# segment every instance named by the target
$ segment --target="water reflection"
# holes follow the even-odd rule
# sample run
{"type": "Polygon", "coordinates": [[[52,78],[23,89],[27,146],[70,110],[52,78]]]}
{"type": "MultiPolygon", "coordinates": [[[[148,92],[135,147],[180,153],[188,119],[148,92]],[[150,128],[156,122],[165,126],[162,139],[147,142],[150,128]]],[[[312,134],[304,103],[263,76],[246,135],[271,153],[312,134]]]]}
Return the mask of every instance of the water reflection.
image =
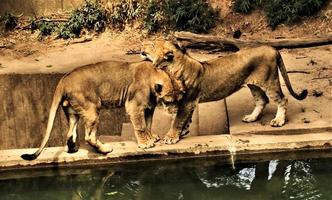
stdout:
{"type": "Polygon", "coordinates": [[[63,175],[58,169],[42,176],[4,180],[0,180],[0,191],[1,199],[71,199],[75,200],[82,199],[136,199],[140,200],[185,199],[193,200],[198,199],[277,199],[332,199],[331,183],[332,185],[331,159],[313,159],[304,161],[283,161],[273,160],[266,162],[247,164],[237,164],[233,170],[231,166],[214,160],[168,163],[153,163],[142,165],[135,165],[115,167],[108,169],[76,170],[74,174],[63,175]]]}

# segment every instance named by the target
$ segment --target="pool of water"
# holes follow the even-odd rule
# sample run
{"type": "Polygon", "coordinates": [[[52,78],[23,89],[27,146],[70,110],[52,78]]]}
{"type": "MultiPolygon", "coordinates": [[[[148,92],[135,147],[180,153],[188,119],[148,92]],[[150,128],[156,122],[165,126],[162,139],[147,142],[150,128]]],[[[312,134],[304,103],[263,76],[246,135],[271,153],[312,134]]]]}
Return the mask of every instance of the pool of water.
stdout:
{"type": "Polygon", "coordinates": [[[24,170],[5,172],[0,172],[0,200],[32,200],[43,199],[47,200],[88,199],[137,199],[146,200],[183,199],[190,200],[239,199],[243,200],[250,199],[256,200],[285,199],[332,199],[332,158],[312,158],[287,160],[276,157],[268,161],[240,162],[233,165],[225,162],[225,158],[213,157],[212,158],[179,160],[175,161],[158,161],[143,163],[119,164],[100,167],[73,169],[24,170]]]}

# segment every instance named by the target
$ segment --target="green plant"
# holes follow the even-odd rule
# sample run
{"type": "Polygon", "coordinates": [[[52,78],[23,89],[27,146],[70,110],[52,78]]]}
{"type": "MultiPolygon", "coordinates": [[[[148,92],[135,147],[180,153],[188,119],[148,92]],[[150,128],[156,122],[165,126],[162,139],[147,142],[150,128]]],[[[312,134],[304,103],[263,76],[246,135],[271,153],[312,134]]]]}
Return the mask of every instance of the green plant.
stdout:
{"type": "Polygon", "coordinates": [[[11,30],[15,28],[17,26],[18,22],[18,17],[10,13],[7,12],[0,18],[3,23],[4,23],[6,31],[7,30],[11,30]]]}
{"type": "Polygon", "coordinates": [[[112,25],[119,28],[123,28],[125,24],[126,24],[142,16],[143,12],[144,14],[146,4],[144,0],[129,0],[131,1],[125,0],[114,0],[110,2],[109,11],[109,20],[112,25]]]}
{"type": "Polygon", "coordinates": [[[106,26],[107,22],[107,13],[105,9],[101,7],[101,5],[97,3],[94,3],[90,0],[85,0],[85,3],[79,8],[73,11],[68,22],[59,24],[56,30],[59,38],[67,39],[80,36],[82,30],[85,28],[90,31],[93,30],[97,32],[100,32],[104,30],[106,26]]]}
{"type": "Polygon", "coordinates": [[[165,9],[165,13],[170,20],[170,22],[174,24],[177,30],[188,30],[194,32],[206,32],[215,25],[215,22],[219,14],[216,10],[211,7],[209,3],[205,0],[166,0],[164,5],[165,9]]]}
{"type": "Polygon", "coordinates": [[[256,6],[260,5],[263,1],[264,0],[235,0],[234,3],[233,7],[236,12],[247,14],[249,13],[256,8],[256,6]]]}
{"type": "Polygon", "coordinates": [[[35,18],[29,18],[30,29],[32,33],[33,32],[39,28],[39,24],[37,23],[35,18]]]}
{"type": "Polygon", "coordinates": [[[293,23],[299,21],[304,16],[310,16],[314,14],[320,10],[328,0],[270,0],[235,0],[233,8],[236,12],[245,13],[249,13],[253,10],[260,6],[263,7],[266,14],[268,20],[268,24],[274,29],[278,24],[283,23],[293,23]]]}
{"type": "Polygon", "coordinates": [[[56,30],[57,34],[57,36],[58,38],[67,39],[74,37],[74,36],[67,23],[65,24],[59,24],[56,30]]]}
{"type": "Polygon", "coordinates": [[[279,0],[270,0],[272,1],[267,1],[267,4],[265,10],[266,10],[266,14],[268,18],[268,22],[270,26],[275,27],[279,24],[284,22],[289,23],[293,23],[298,21],[304,16],[310,16],[314,14],[321,9],[324,4],[327,0],[291,0],[287,1],[279,0]]]}
{"type": "Polygon", "coordinates": [[[156,32],[166,20],[164,16],[163,9],[159,6],[161,2],[162,1],[154,0],[149,0],[147,7],[147,8],[144,19],[143,20],[144,26],[148,31],[149,32],[156,32]]]}
{"type": "Polygon", "coordinates": [[[105,27],[107,20],[106,10],[104,8],[103,9],[99,3],[94,3],[90,0],[85,0],[85,4],[83,4],[83,6],[76,10],[72,16],[72,18],[76,18],[77,19],[82,20],[83,26],[89,30],[94,30],[98,32],[103,31],[105,27]]]}
{"type": "Polygon", "coordinates": [[[43,36],[51,35],[55,28],[55,24],[52,22],[45,21],[41,21],[38,28],[40,32],[40,35],[43,36]]]}
{"type": "Polygon", "coordinates": [[[205,0],[166,0],[162,1],[158,0],[149,0],[147,8],[147,13],[144,19],[144,24],[146,28],[150,31],[157,31],[160,27],[164,26],[166,28],[174,28],[177,30],[188,30],[194,32],[206,32],[214,26],[219,16],[218,10],[212,8],[209,3],[205,0]]]}

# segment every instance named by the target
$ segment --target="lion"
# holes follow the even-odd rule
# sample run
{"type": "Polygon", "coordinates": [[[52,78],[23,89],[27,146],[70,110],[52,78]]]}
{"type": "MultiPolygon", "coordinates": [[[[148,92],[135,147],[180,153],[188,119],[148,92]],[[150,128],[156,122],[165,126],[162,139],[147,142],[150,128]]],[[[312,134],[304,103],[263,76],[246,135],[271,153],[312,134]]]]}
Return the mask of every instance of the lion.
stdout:
{"type": "Polygon", "coordinates": [[[143,62],[135,63],[108,61],[88,65],[80,67],[65,75],[59,82],[54,93],[53,100],[50,110],[46,133],[44,138],[38,150],[32,154],[23,154],[21,157],[26,160],[32,160],[38,157],[46,145],[50,136],[57,110],[60,105],[63,109],[69,123],[67,138],[68,153],[73,153],[78,151],[79,144],[78,137],[76,132],[78,120],[83,119],[85,127],[85,141],[97,150],[95,151],[106,154],[112,151],[111,147],[101,142],[96,136],[99,123],[99,109],[125,106],[127,112],[133,125],[136,138],[139,147],[143,149],[153,147],[155,142],[159,140],[158,136],[151,133],[152,116],[158,100],[169,108],[169,112],[176,112],[176,102],[182,98],[182,92],[173,87],[173,83],[168,74],[161,70],[154,68],[151,62],[143,62]]]}
{"type": "Polygon", "coordinates": [[[183,98],[179,103],[179,108],[170,130],[167,133],[163,141],[167,144],[172,144],[177,142],[183,135],[187,134],[187,130],[195,107],[198,102],[205,102],[221,100],[239,90],[243,85],[247,85],[253,95],[255,103],[255,107],[252,113],[243,117],[243,122],[254,122],[260,117],[266,105],[270,99],[277,104],[277,110],[275,118],[271,120],[270,125],[274,127],[278,127],[283,126],[286,122],[287,99],[282,92],[279,80],[278,68],[282,76],[291,95],[298,100],[302,100],[306,98],[307,94],[307,90],[303,90],[300,94],[295,93],[292,87],[286,71],[284,63],[280,54],[277,50],[269,46],[261,46],[244,49],[232,54],[214,59],[204,62],[200,62],[191,57],[186,53],[185,49],[169,41],[160,40],[153,42],[143,42],[141,55],[144,59],[152,61],[154,66],[158,68],[163,69],[177,80],[182,83],[186,92],[183,98]]]}

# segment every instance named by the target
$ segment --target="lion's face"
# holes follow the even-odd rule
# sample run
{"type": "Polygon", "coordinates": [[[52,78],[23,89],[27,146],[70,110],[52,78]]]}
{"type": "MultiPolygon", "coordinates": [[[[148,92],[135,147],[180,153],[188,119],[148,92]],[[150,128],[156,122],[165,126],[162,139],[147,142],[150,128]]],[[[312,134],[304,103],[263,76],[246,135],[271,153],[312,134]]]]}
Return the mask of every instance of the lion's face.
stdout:
{"type": "Polygon", "coordinates": [[[167,74],[167,73],[161,70],[157,70],[159,76],[154,85],[154,90],[156,94],[157,97],[164,107],[164,109],[168,111],[169,113],[173,114],[177,112],[178,104],[178,103],[183,97],[183,93],[184,93],[181,89],[177,84],[177,83],[172,80],[167,74]]]}
{"type": "Polygon", "coordinates": [[[173,61],[177,59],[181,56],[183,56],[183,53],[179,46],[168,41],[160,40],[156,40],[158,41],[150,42],[143,42],[142,44],[141,55],[144,59],[152,61],[154,66],[161,69],[173,63],[173,61]]]}

